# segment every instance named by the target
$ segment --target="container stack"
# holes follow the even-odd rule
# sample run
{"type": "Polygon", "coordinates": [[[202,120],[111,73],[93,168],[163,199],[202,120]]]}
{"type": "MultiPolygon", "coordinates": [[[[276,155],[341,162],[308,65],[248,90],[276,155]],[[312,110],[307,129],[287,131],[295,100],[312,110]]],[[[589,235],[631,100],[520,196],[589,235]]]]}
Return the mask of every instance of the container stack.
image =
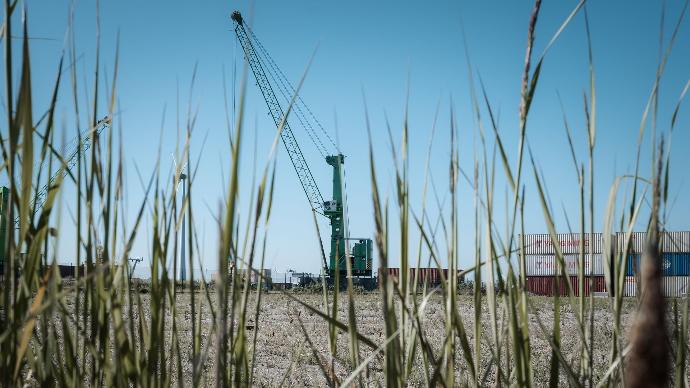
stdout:
{"type": "MultiPolygon", "coordinates": [[[[566,280],[562,277],[558,277],[561,273],[557,264],[557,252],[554,242],[549,234],[531,234],[519,237],[524,238],[525,256],[526,286],[528,292],[539,295],[553,296],[557,292],[561,295],[567,295],[568,291],[566,280]]],[[[588,296],[591,292],[606,292],[606,283],[604,279],[604,260],[602,260],[602,233],[585,234],[583,242],[584,254],[584,295],[588,296]]],[[[578,277],[581,247],[580,234],[556,234],[558,244],[563,255],[563,265],[573,292],[576,296],[580,295],[578,277]]]]}
{"type": "MultiPolygon", "coordinates": [[[[682,297],[690,293],[690,232],[663,232],[660,237],[662,280],[662,293],[668,297],[682,297]]],[[[624,296],[636,296],[641,288],[640,279],[640,274],[642,262],[642,255],[647,237],[645,232],[635,232],[629,236],[625,233],[617,233],[616,238],[618,252],[625,252],[626,237],[630,237],[629,249],[627,253],[624,296]]]]}

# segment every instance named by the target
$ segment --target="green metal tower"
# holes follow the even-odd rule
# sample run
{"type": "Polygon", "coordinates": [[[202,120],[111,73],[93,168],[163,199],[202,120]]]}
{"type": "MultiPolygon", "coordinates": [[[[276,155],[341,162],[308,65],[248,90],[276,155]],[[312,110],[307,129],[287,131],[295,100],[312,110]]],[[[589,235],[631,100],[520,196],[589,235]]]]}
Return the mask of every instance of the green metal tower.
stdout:
{"type": "Polygon", "coordinates": [[[341,154],[326,157],[326,162],[333,168],[332,175],[332,200],[324,202],[324,215],[330,219],[331,231],[329,270],[329,275],[333,276],[335,271],[337,259],[337,267],[341,272],[345,272],[347,268],[346,257],[350,257],[353,276],[371,276],[372,254],[372,244],[371,239],[363,238],[351,238],[347,233],[348,230],[343,191],[344,184],[342,167],[344,164],[345,156],[341,154]],[[349,252],[347,249],[347,242],[353,240],[357,241],[349,252]]]}
{"type": "Polygon", "coordinates": [[[347,216],[347,208],[344,198],[344,175],[343,168],[345,156],[339,152],[335,154],[330,154],[314,128],[319,128],[336,147],[308,108],[299,97],[292,100],[292,110],[290,114],[296,116],[296,122],[302,126],[332,169],[332,200],[328,201],[324,200],[288,121],[283,122],[285,112],[274,90],[274,86],[282,95],[284,100],[290,101],[295,90],[250,29],[244,23],[241,14],[235,10],[230,18],[236,23],[235,32],[243,49],[245,57],[255,77],[258,86],[266,102],[275,125],[279,127],[283,124],[281,138],[302,187],[313,211],[330,219],[331,231],[329,262],[325,269],[330,277],[335,276],[335,268],[338,268],[339,276],[345,276],[347,269],[346,257],[350,261],[353,277],[367,277],[372,275],[372,240],[367,238],[351,238],[348,233],[347,216]],[[351,240],[356,242],[350,247],[351,240]]]}
{"type": "Polygon", "coordinates": [[[336,267],[336,260],[338,260],[337,264],[339,269],[346,269],[346,264],[343,259],[347,254],[345,246],[345,227],[344,210],[342,172],[342,166],[344,163],[344,156],[341,154],[326,157],[326,162],[333,168],[332,179],[333,183],[332,200],[324,202],[324,215],[330,219],[331,233],[329,267],[333,272],[336,267]]]}

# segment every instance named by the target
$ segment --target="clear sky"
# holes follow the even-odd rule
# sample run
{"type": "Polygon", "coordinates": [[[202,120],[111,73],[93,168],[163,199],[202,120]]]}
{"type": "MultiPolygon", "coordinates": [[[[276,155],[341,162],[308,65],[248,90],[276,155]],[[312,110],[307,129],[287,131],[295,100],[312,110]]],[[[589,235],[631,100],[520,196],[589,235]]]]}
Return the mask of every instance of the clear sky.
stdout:
{"type": "MultiPolygon", "coordinates": [[[[467,67],[463,45],[464,29],[476,85],[480,74],[499,120],[511,162],[516,161],[519,95],[531,1],[440,1],[436,2],[380,1],[319,2],[315,1],[206,2],[101,0],[101,70],[112,77],[116,37],[120,34],[119,103],[116,127],[121,127],[126,158],[129,220],[133,219],[143,194],[135,166],[147,177],[154,168],[158,146],[162,146],[162,172],[168,174],[176,141],[176,95],[179,89],[181,119],[185,120],[188,103],[199,112],[192,144],[192,159],[201,158],[193,200],[208,273],[216,271],[216,228],[212,217],[222,196],[229,164],[229,156],[223,99],[223,70],[230,95],[233,89],[233,68],[243,66],[229,14],[237,8],[252,22],[254,32],[287,76],[296,84],[315,48],[319,46],[301,97],[334,137],[336,115],[340,147],[346,155],[351,235],[374,237],[367,140],[362,92],[366,95],[382,193],[395,203],[394,178],[385,121],[387,115],[399,146],[407,88],[409,93],[411,196],[414,211],[419,212],[427,146],[436,107],[440,103],[439,120],[431,160],[431,173],[441,197],[448,187],[450,107],[455,109],[458,125],[461,167],[470,172],[479,142],[471,108],[467,67]],[[195,87],[189,94],[194,66],[198,66],[195,87]],[[208,138],[201,154],[203,137],[208,138]]],[[[595,228],[601,230],[608,193],[614,176],[633,172],[639,123],[654,80],[659,54],[660,1],[593,1],[588,4],[596,78],[598,131],[595,155],[595,228]]],[[[528,125],[527,138],[545,178],[560,232],[567,230],[563,209],[568,212],[573,228],[577,228],[578,195],[577,182],[566,139],[558,93],[573,130],[578,158],[586,163],[586,139],[584,129],[583,94],[588,88],[587,48],[583,13],[578,14],[546,56],[528,125]]],[[[289,268],[317,272],[320,260],[309,207],[285,152],[281,147],[266,266],[280,272],[289,268]]],[[[27,1],[32,60],[37,112],[47,104],[68,24],[70,1],[27,1]]],[[[668,229],[690,230],[689,179],[690,112],[687,104],[681,108],[672,143],[671,200],[674,204],[667,223],[668,229]]],[[[275,129],[251,74],[248,87],[243,175],[245,189],[250,181],[255,139],[257,166],[263,167],[275,129]]],[[[667,132],[674,106],[690,75],[690,27],[687,20],[681,27],[660,88],[658,132],[667,132]]],[[[92,1],[76,1],[74,17],[81,99],[93,90],[97,14],[92,1]]],[[[576,1],[545,1],[536,30],[535,53],[539,54],[575,5],[576,1]]],[[[462,180],[458,200],[460,212],[460,268],[472,262],[473,216],[472,189],[462,180]]],[[[526,231],[546,232],[531,169],[526,165],[526,231]]],[[[330,170],[303,133],[296,131],[322,192],[330,196],[330,170]]],[[[60,118],[68,139],[73,136],[74,117],[68,82],[61,91],[60,118]]],[[[665,48],[682,7],[681,1],[667,1],[663,37],[665,48]]],[[[497,166],[496,214],[505,219],[503,205],[507,191],[501,165],[497,166]]],[[[133,256],[149,257],[149,223],[135,245],[133,256]]],[[[60,246],[60,261],[71,262],[74,256],[72,239],[60,246]]],[[[650,132],[646,132],[641,171],[649,173],[650,132]]],[[[65,202],[64,211],[74,208],[73,200],[65,202]]],[[[67,215],[64,235],[71,236],[67,215]]],[[[390,214],[393,221],[397,210],[392,205],[390,214]]],[[[325,218],[321,230],[327,239],[325,218]]]]}

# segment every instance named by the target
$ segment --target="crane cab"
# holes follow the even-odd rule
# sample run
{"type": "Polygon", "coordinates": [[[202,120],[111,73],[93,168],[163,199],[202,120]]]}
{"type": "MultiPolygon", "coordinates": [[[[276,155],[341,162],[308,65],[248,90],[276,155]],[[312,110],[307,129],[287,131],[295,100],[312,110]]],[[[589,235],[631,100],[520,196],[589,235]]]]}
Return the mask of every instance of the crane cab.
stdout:
{"type": "Polygon", "coordinates": [[[325,201],[324,204],[324,211],[327,216],[330,213],[334,213],[338,211],[338,202],[334,200],[332,201],[325,201]]]}

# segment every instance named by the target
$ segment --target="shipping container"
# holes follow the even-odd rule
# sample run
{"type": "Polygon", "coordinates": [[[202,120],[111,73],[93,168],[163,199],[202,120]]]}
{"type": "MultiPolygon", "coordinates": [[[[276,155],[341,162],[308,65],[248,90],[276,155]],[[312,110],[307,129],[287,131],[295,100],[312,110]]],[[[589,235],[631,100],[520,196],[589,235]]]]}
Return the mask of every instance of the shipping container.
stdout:
{"type": "MultiPolygon", "coordinates": [[[[686,297],[690,291],[690,276],[665,276],[661,278],[662,280],[662,292],[665,297],[686,297]]],[[[624,295],[632,297],[637,295],[638,287],[637,277],[633,276],[626,276],[625,280],[624,295]]]]}
{"type": "Polygon", "coordinates": [[[379,268],[379,278],[381,278],[385,272],[388,276],[392,278],[396,278],[396,280],[399,276],[400,270],[400,268],[379,268]]]}
{"type": "MultiPolygon", "coordinates": [[[[527,234],[518,236],[521,243],[524,237],[525,255],[551,255],[556,254],[556,250],[550,234],[527,234]]],[[[575,254],[580,252],[580,233],[562,233],[556,235],[562,254],[575,254]]],[[[590,234],[586,233],[583,240],[584,248],[584,253],[602,253],[602,233],[596,233],[590,234]]]]}
{"type": "MultiPolygon", "coordinates": [[[[410,268],[408,278],[411,285],[415,278],[418,284],[422,285],[425,283],[430,286],[436,286],[441,284],[441,274],[443,274],[443,278],[448,279],[448,269],[428,268],[410,268]]],[[[398,282],[400,278],[400,268],[386,268],[385,271],[387,271],[389,277],[393,278],[398,282]]],[[[465,277],[459,275],[461,271],[458,271],[458,282],[463,282],[465,277]]],[[[384,269],[379,269],[379,279],[383,273],[384,269]]]]}
{"type": "MultiPolygon", "coordinates": [[[[690,253],[690,232],[686,231],[680,232],[662,232],[659,239],[660,248],[662,253],[690,253]]],[[[643,253],[646,242],[647,236],[646,232],[633,232],[630,234],[621,232],[616,234],[617,248],[617,252],[624,252],[627,237],[630,237],[629,253],[643,253]]]]}
{"type": "Polygon", "coordinates": [[[625,278],[624,291],[624,296],[629,297],[636,296],[637,292],[637,281],[636,277],[632,276],[626,276],[625,278]]]}
{"type": "MultiPolygon", "coordinates": [[[[557,260],[555,255],[525,255],[526,276],[554,276],[558,275],[556,269],[557,260]]],[[[604,266],[602,258],[602,254],[584,254],[585,275],[604,276],[604,266]],[[592,255],[594,260],[594,272],[592,272],[590,262],[592,255]]],[[[566,254],[563,258],[567,274],[573,276],[577,276],[579,271],[579,266],[580,254],[566,254]]]]}
{"type": "MultiPolygon", "coordinates": [[[[690,275],[690,253],[662,253],[661,258],[661,262],[662,274],[665,276],[686,276],[690,275]]],[[[626,266],[626,276],[632,276],[638,273],[641,268],[641,259],[642,255],[638,253],[629,254],[626,266]]]]}
{"type": "Polygon", "coordinates": [[[662,252],[667,253],[690,253],[690,231],[683,231],[681,232],[663,232],[660,241],[661,248],[662,252]]]}
{"type": "Polygon", "coordinates": [[[662,289],[664,296],[669,297],[685,297],[689,292],[690,281],[690,277],[686,276],[668,276],[662,278],[662,289]]]}
{"type": "MultiPolygon", "coordinates": [[[[441,272],[436,268],[411,268],[410,271],[410,281],[414,281],[415,278],[418,284],[436,285],[441,283],[441,272]]],[[[444,270],[443,276],[447,279],[447,270],[444,270]]]]}
{"type": "MultiPolygon", "coordinates": [[[[538,295],[550,296],[554,296],[557,290],[561,296],[567,295],[568,291],[566,280],[560,277],[545,276],[526,277],[526,288],[528,292],[538,295]],[[555,285],[559,285],[558,289],[555,285]]],[[[606,291],[606,282],[603,276],[584,277],[584,296],[589,296],[591,291],[601,293],[606,291]],[[593,279],[593,288],[590,287],[590,283],[593,279]]],[[[570,281],[571,287],[575,296],[580,296],[577,276],[570,276],[568,280],[570,281]]]]}
{"type": "Polygon", "coordinates": [[[618,232],[615,237],[616,245],[616,253],[625,253],[625,249],[626,243],[629,238],[629,253],[640,253],[643,251],[646,240],[646,232],[634,232],[630,233],[624,232],[618,232]]]}
{"type": "MultiPolygon", "coordinates": [[[[422,284],[435,285],[440,284],[441,280],[441,273],[438,268],[410,268],[408,278],[411,285],[413,281],[416,278],[418,284],[422,284]]],[[[387,268],[388,275],[396,281],[400,281],[401,275],[400,268],[387,268]]],[[[443,270],[443,275],[447,277],[447,270],[443,270]]]]}

